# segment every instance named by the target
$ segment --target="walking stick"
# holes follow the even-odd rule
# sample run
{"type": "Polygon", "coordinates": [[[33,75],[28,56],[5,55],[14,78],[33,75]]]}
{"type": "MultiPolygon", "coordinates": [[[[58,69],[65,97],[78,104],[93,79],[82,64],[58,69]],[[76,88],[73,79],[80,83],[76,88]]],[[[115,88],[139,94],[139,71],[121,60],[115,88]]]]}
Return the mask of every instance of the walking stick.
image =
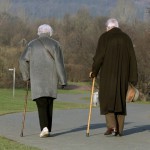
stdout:
{"type": "Polygon", "coordinates": [[[94,90],[95,80],[95,76],[93,79],[92,85],[91,94],[90,105],[89,112],[88,123],[87,127],[86,136],[89,137],[89,132],[90,124],[91,116],[92,108],[93,96],[94,90]]]}
{"type": "Polygon", "coordinates": [[[22,127],[20,136],[23,137],[23,132],[25,125],[25,119],[26,115],[27,105],[28,93],[29,81],[27,81],[26,88],[26,92],[24,106],[23,118],[22,123],[22,127]]]}

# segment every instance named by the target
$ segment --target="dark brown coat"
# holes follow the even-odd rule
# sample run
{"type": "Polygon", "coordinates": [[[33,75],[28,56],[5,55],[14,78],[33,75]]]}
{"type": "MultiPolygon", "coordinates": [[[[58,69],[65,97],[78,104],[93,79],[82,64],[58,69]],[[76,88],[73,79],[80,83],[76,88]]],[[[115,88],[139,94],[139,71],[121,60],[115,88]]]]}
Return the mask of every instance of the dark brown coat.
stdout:
{"type": "Polygon", "coordinates": [[[99,93],[100,105],[101,114],[106,114],[109,112],[119,112],[125,115],[126,115],[126,95],[128,86],[128,82],[130,82],[135,85],[137,82],[138,78],[137,67],[137,63],[133,46],[132,42],[129,36],[123,32],[118,28],[114,28],[104,33],[99,39],[97,49],[95,55],[93,59],[92,71],[95,76],[97,76],[97,75],[100,70],[100,89],[99,93]]]}

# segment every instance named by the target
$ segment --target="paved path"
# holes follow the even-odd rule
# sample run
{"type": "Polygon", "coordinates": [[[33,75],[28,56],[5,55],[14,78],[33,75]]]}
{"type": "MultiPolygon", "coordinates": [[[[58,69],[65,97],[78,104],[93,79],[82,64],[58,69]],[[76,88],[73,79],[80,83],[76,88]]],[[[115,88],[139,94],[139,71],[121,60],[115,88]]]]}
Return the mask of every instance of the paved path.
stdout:
{"type": "MultiPolygon", "coordinates": [[[[124,137],[107,137],[103,135],[106,129],[104,116],[99,116],[99,108],[92,109],[92,114],[90,130],[90,136],[86,138],[86,130],[88,115],[89,110],[87,109],[60,110],[54,110],[53,121],[52,137],[46,138],[39,138],[39,131],[40,131],[38,119],[37,112],[31,112],[27,113],[24,133],[24,137],[20,137],[20,133],[22,124],[21,125],[22,117],[22,113],[17,113],[0,116],[0,135],[19,142],[24,144],[40,148],[42,150],[149,150],[150,148],[150,105],[132,103],[127,105],[127,109],[128,113],[126,120],[124,132],[124,137]]],[[[71,94],[70,96],[69,100],[71,98],[71,94]]]]}

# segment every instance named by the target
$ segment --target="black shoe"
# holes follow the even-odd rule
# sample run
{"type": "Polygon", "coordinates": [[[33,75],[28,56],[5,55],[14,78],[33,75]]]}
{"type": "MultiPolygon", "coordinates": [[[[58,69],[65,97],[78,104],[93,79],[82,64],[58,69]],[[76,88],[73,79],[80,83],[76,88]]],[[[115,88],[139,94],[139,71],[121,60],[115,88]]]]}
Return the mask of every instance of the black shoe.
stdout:
{"type": "Polygon", "coordinates": [[[120,136],[120,137],[124,135],[118,132],[115,132],[114,136],[120,136]]]}

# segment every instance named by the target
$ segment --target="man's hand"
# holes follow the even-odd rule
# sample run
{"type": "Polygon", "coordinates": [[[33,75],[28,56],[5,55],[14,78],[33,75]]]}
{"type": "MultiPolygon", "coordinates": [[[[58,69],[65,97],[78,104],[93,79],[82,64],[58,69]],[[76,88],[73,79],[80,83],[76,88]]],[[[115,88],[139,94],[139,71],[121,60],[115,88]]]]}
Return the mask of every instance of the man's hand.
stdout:
{"type": "Polygon", "coordinates": [[[94,78],[96,76],[92,73],[94,72],[90,72],[89,74],[89,78],[94,78]]]}

